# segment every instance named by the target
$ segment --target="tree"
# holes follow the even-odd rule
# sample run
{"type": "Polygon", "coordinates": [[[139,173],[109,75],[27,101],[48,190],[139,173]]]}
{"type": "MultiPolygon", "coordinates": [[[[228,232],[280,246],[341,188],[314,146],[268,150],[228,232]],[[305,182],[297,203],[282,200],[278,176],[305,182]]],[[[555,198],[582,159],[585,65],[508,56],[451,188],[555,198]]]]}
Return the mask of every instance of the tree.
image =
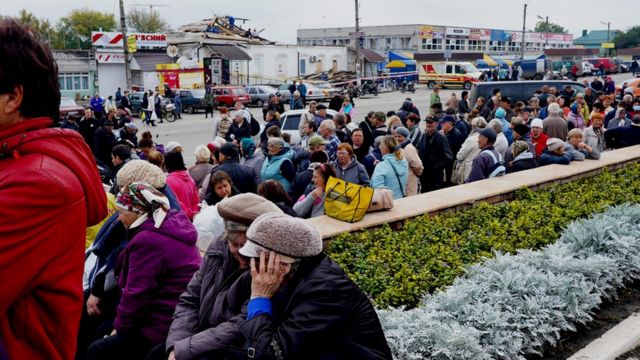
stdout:
{"type": "Polygon", "coordinates": [[[24,9],[21,9],[17,18],[17,20],[22,23],[34,33],[38,38],[43,39],[49,42],[56,36],[55,31],[47,19],[41,19],[37,18],[34,14],[24,9]]]}
{"type": "Polygon", "coordinates": [[[550,33],[558,33],[567,34],[568,30],[561,26],[557,24],[551,22],[547,23],[546,21],[542,20],[541,20],[536,23],[534,30],[535,32],[550,33]]]}
{"type": "Polygon", "coordinates": [[[92,31],[111,31],[116,30],[116,22],[113,14],[105,13],[85,8],[81,9],[74,9],[66,16],[60,19],[57,25],[59,39],[54,45],[58,48],[90,48],[91,44],[90,40],[92,31]]]}
{"type": "Polygon", "coordinates": [[[169,23],[161,17],[157,11],[134,8],[127,13],[127,22],[128,26],[140,33],[153,33],[164,32],[170,29],[169,23]]]}
{"type": "Polygon", "coordinates": [[[630,29],[626,32],[618,31],[614,39],[615,44],[617,49],[628,48],[634,47],[640,45],[640,26],[635,26],[630,29]]]}

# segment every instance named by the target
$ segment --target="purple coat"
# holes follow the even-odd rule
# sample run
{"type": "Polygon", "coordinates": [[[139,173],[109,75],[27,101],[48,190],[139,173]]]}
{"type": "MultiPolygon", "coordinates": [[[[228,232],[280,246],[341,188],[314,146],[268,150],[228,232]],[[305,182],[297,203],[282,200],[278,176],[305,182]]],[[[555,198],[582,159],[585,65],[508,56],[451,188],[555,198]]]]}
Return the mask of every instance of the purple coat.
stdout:
{"type": "Polygon", "coordinates": [[[196,245],[197,231],[184,213],[171,209],[160,228],[155,230],[153,220],[149,219],[142,224],[133,238],[119,257],[116,271],[121,291],[121,297],[114,326],[118,332],[139,331],[155,344],[165,341],[180,294],[184,292],[194,273],[198,270],[201,259],[196,245]]]}

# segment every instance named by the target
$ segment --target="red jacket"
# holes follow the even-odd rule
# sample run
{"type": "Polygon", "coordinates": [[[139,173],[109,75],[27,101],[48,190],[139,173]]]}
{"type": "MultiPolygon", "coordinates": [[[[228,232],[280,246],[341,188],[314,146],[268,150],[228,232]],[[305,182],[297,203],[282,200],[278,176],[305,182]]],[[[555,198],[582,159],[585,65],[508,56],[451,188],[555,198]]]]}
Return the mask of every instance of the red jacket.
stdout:
{"type": "Polygon", "coordinates": [[[534,137],[532,132],[531,136],[531,140],[536,149],[536,156],[539,158],[546,147],[546,143],[548,139],[548,137],[545,133],[540,133],[540,136],[536,138],[537,137],[534,137]]]}
{"type": "Polygon", "coordinates": [[[98,223],[107,215],[106,198],[97,170],[95,160],[80,134],[74,131],[50,128],[54,122],[46,117],[27,120],[0,131],[0,278],[2,282],[0,301],[0,342],[4,343],[10,359],[72,359],[75,353],[77,333],[82,309],[82,278],[84,259],[85,228],[98,223]]]}

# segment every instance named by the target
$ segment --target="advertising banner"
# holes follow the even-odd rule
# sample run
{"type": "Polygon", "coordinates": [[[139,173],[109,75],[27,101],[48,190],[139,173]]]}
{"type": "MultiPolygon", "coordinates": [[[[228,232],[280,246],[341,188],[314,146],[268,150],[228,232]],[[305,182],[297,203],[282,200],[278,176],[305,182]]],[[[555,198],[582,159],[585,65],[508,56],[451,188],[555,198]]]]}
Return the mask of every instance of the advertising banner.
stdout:
{"type": "Polygon", "coordinates": [[[447,27],[446,29],[446,33],[448,37],[465,38],[469,37],[470,30],[466,28],[447,27]]]}
{"type": "Polygon", "coordinates": [[[472,40],[490,40],[491,38],[491,30],[485,29],[472,28],[469,32],[469,39],[472,40]]]}
{"type": "MultiPolygon", "coordinates": [[[[137,49],[144,48],[148,49],[153,48],[166,48],[166,35],[159,33],[130,33],[127,37],[135,37],[135,41],[137,49]]],[[[91,37],[93,47],[123,47],[124,43],[122,33],[120,32],[103,32],[93,31],[91,37]]]]}

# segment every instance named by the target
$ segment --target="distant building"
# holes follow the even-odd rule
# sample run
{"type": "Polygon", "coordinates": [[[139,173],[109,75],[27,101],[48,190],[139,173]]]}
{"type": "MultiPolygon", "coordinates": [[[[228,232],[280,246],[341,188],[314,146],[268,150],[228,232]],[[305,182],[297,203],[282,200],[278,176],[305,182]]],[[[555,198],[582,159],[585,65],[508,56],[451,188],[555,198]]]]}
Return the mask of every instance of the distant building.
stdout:
{"type": "Polygon", "coordinates": [[[619,31],[611,30],[609,33],[609,38],[607,35],[607,30],[593,30],[589,32],[583,29],[581,37],[575,39],[573,42],[574,45],[586,48],[594,49],[598,49],[602,48],[602,43],[613,42],[613,39],[618,35],[619,31]]]}
{"type": "MultiPolygon", "coordinates": [[[[360,28],[360,32],[365,33],[360,38],[361,48],[373,50],[384,54],[390,51],[402,51],[416,53],[441,53],[448,51],[455,53],[482,53],[507,57],[515,57],[520,55],[522,40],[522,31],[512,30],[489,29],[466,27],[441,26],[420,24],[406,25],[366,26],[360,28]]],[[[342,28],[306,29],[297,29],[297,41],[299,45],[340,45],[355,47],[357,39],[354,26],[342,28]]],[[[556,49],[572,47],[573,35],[564,34],[525,32],[525,53],[530,56],[539,55],[546,48],[556,49]]]]}
{"type": "Polygon", "coordinates": [[[90,50],[53,50],[53,56],[58,66],[58,78],[61,92],[61,96],[79,100],[80,98],[93,95],[96,71],[96,62],[94,52],[90,50]]]}

